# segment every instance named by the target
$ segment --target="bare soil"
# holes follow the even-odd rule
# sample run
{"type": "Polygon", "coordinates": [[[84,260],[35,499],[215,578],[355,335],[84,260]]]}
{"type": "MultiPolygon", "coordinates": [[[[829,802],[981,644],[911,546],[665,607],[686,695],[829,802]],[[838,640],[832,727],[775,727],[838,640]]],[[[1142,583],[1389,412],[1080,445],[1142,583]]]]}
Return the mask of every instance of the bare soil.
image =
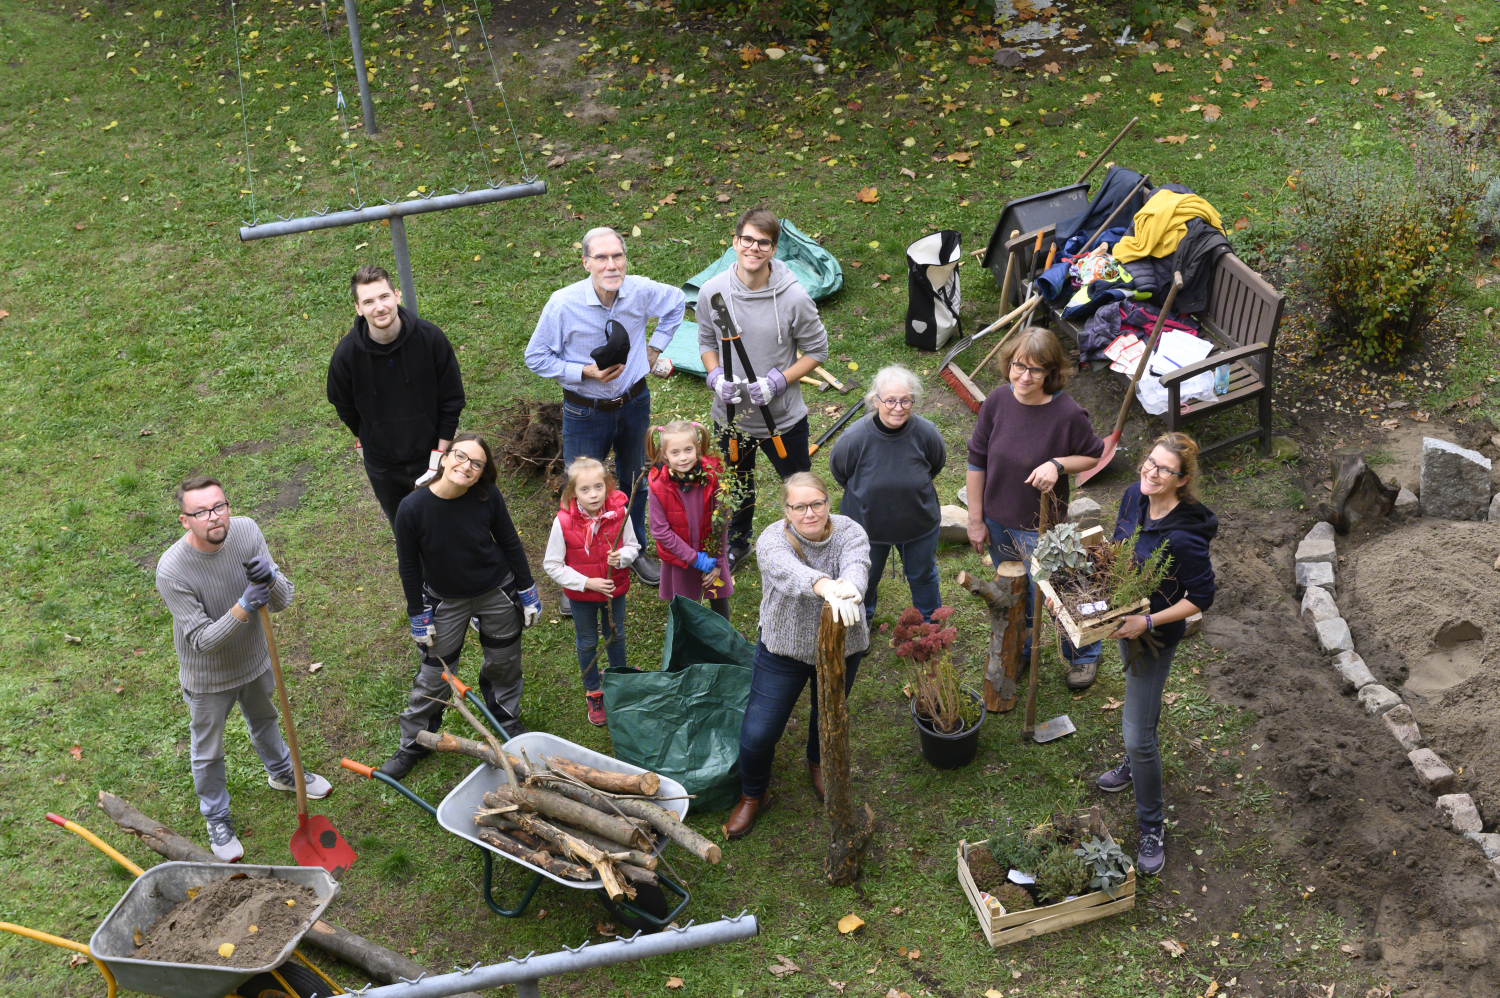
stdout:
{"type": "Polygon", "coordinates": [[[289,940],[308,925],[318,899],[312,889],[278,878],[258,878],[236,875],[213,882],[200,890],[196,895],[166,911],[144,934],[148,941],[135,952],[136,958],[163,962],[246,968],[263,966],[275,960],[289,940]],[[220,947],[227,943],[234,947],[228,956],[221,955],[220,947]]]}

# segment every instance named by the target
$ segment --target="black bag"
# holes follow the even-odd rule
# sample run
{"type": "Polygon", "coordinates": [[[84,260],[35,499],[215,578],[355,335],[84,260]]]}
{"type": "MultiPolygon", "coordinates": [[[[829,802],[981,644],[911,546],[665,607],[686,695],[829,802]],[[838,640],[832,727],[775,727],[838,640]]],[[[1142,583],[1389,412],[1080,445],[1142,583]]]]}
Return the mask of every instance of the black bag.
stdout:
{"type": "Polygon", "coordinates": [[[905,340],[907,345],[921,350],[936,351],[952,340],[962,336],[958,266],[961,256],[961,234],[955,230],[941,230],[913,242],[906,250],[909,301],[905,322],[905,340]]]}
{"type": "Polygon", "coordinates": [[[630,344],[629,335],[625,327],[617,320],[609,319],[606,323],[607,342],[591,351],[591,356],[600,370],[624,363],[628,357],[630,344]]]}

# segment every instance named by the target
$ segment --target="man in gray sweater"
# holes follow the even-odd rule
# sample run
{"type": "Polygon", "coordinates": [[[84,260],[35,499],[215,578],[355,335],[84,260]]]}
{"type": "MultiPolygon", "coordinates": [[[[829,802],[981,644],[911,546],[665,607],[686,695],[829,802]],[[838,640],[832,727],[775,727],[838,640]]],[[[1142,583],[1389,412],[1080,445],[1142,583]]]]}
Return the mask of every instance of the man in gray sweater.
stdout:
{"type": "Polygon", "coordinates": [[[783,481],[795,472],[810,471],[808,411],[802,398],[800,380],[828,358],[828,338],[816,306],[789,269],[774,257],[782,228],[775,214],[766,208],[752,208],[740,215],[733,243],[737,265],[703,283],[698,300],[699,348],[713,397],[712,410],[721,448],[738,480],[729,526],[729,564],[732,572],[749,552],[755,508],[754,469],[757,449],[762,449],[783,481]],[[723,296],[753,370],[747,372],[739,351],[722,341],[729,328],[710,304],[716,293],[723,296]],[[780,435],[787,457],[777,455],[772,437],[780,435]],[[768,426],[760,411],[763,405],[775,425],[768,426]],[[733,422],[727,417],[729,404],[736,405],[733,422]]]}
{"type": "MultiPolygon", "coordinates": [[[[193,777],[214,854],[227,863],[244,856],[231,819],[223,750],[224,730],[230,710],[238,702],[253,746],[263,763],[271,788],[295,793],[290,755],[278,728],[269,653],[258,615],[264,605],[276,613],[288,607],[294,595],[293,583],[272,562],[264,537],[252,518],[232,516],[220,482],[202,475],[185,480],[176,491],[180,521],[186,533],[158,559],[156,589],[172,613],[174,643],[179,661],[179,682],[191,715],[191,762],[193,777]]],[[[331,792],[331,784],[319,775],[304,773],[308,798],[321,799],[331,792]]]]}

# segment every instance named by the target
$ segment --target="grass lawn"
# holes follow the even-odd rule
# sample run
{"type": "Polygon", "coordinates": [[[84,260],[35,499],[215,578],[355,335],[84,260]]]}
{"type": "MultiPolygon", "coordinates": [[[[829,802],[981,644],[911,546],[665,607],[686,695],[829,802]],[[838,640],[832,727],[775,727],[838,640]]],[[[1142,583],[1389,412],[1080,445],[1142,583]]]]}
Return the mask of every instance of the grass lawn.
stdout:
{"type": "MultiPolygon", "coordinates": [[[[346,280],[360,263],[392,265],[387,232],[376,224],[241,244],[240,222],[522,177],[520,158],[549,185],[544,197],[411,219],[408,228],[420,308],[459,348],[469,400],[463,428],[501,435],[509,407],[556,394],[525,369],[520,354],[549,293],[582,275],[575,243],[589,225],[610,224],[629,234],[632,271],[676,284],[720,254],[739,210],[763,200],[832,250],[844,266],[844,290],[823,307],[839,372],[904,361],[930,377],[926,413],[943,427],[951,453],[938,493],[953,502],[972,418],[902,339],[904,247],[923,232],[953,227],[976,249],[1007,199],[1068,183],[1132,114],[1143,119],[1111,159],[1194,188],[1219,207],[1243,257],[1277,266],[1289,250],[1293,140],[1398,143],[1415,108],[1458,109],[1491,78],[1496,8],[1489,2],[1298,3],[1218,12],[1219,44],[1166,29],[1181,46],[1139,56],[1099,43],[1057,73],[996,71],[962,28],[904,59],[886,56],[819,75],[795,56],[743,65],[730,27],[610,2],[525,10],[513,32],[506,2],[483,7],[507,101],[502,105],[469,7],[377,1],[360,4],[380,134],[342,133],[336,90],[359,112],[341,16],[324,35],[320,7],[293,2],[68,4],[17,0],[0,7],[0,184],[9,221],[0,232],[0,467],[9,483],[0,516],[0,835],[1,919],[85,940],[129,882],[122,870],[41,818],[49,809],[79,819],[144,864],[156,857],[118,834],[92,803],[107,788],[204,843],[188,768],[188,712],[177,687],[169,617],[154,590],[154,560],[180,534],[169,490],[189,472],[220,475],[237,511],[257,518],[298,595],[276,624],[306,762],[338,788],[318,806],[362,853],[329,917],[436,969],[596,939],[605,914],[590,895],[545,887],[523,919],[499,921],[478,900],[478,856],[397,795],[336,768],[342,755],[375,765],[392,750],[413,664],[389,531],[323,391],[327,357],[352,320],[346,280]]],[[[708,869],[675,852],[699,921],[748,908],[762,920],[757,940],[544,983],[544,994],[657,994],[676,975],[686,994],[1140,995],[1267,994],[1289,981],[1369,987],[1368,975],[1338,952],[1342,923],[1299,889],[1266,845],[1278,804],[1258,779],[1172,830],[1169,876],[1145,884],[1132,913],[991,953],[955,880],[954,847],[1098,798],[1089,781],[1119,755],[1118,715],[1105,705],[1124,690],[1112,649],[1088,693],[1070,697],[1054,654],[1045,662],[1039,718],[1070,712],[1079,734],[1042,748],[1019,745],[1020,712],[988,719],[974,766],[940,774],[919,759],[890,649],[875,648],[851,697],[858,794],[879,817],[877,841],[855,888],[832,890],[820,877],[825,828],[800,766],[806,702],[777,757],[777,803],[751,838],[725,846],[725,863],[708,869]],[[1187,863],[1236,886],[1235,906],[1193,913],[1187,863]],[[765,971],[779,953],[803,969],[778,980],[765,971]],[[846,939],[833,926],[852,911],[868,926],[846,939]],[[1188,944],[1179,960],[1158,944],[1169,936],[1188,944]]],[[[1170,798],[1236,764],[1189,744],[1230,748],[1249,719],[1209,700],[1196,673],[1214,653],[1192,642],[1178,656],[1182,695],[1164,714],[1170,798]]],[[[608,753],[608,732],[586,724],[569,623],[550,614],[525,637],[527,723],[608,753]]],[[[268,788],[239,721],[231,722],[227,747],[230,787],[248,862],[287,862],[294,804],[268,788]]],[[[1472,315],[1500,299],[1493,284],[1459,303],[1463,363],[1436,383],[1408,381],[1414,402],[1431,408],[1481,391],[1492,416],[1495,340],[1472,315]]],[[[0,935],[0,995],[97,995],[98,976],[48,947],[0,935]]],[[[1286,466],[1238,454],[1208,469],[1212,502],[1296,508],[1304,497],[1286,466]]],[[[978,683],[987,636],[982,608],[951,580],[980,559],[954,547],[939,562],[967,676],[978,683]]],[[[501,481],[538,572],[554,494],[539,478],[501,481]]],[[[641,666],[659,660],[664,605],[640,589],[629,605],[629,658],[641,666]]],[[[680,375],[652,387],[656,414],[703,416],[708,404],[702,382],[680,375]]],[[[469,769],[458,759],[429,759],[410,784],[435,802],[469,769]]],[[[973,261],[963,270],[966,318],[995,314],[999,288],[973,261]]],[[[734,623],[753,636],[760,588],[753,566],[739,577],[734,623]]],[[[1128,848],[1135,847],[1129,799],[1106,802],[1128,848]]],[[[830,425],[846,398],[817,395],[812,431],[830,425]]],[[[894,617],[908,596],[899,578],[882,586],[881,612],[894,617]]],[[[521,872],[502,864],[496,894],[520,893],[521,872]]],[[[761,475],[759,525],[775,507],[771,475],[761,475]]],[[[694,822],[718,837],[719,813],[694,822]]]]}

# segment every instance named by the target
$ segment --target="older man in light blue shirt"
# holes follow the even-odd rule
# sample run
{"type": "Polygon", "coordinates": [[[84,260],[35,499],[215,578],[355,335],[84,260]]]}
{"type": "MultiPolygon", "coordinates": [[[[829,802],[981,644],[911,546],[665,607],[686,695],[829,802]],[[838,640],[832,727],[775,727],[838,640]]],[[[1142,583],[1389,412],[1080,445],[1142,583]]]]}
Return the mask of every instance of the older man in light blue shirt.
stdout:
{"type": "MultiPolygon", "coordinates": [[[[613,448],[617,482],[628,490],[645,464],[645,442],[650,423],[650,393],[645,380],[682,322],[686,299],[679,288],[628,274],[624,240],[610,227],[591,229],[582,239],[583,265],[589,277],[554,292],[543,310],[524,355],[528,368],[541,377],[558,381],[563,393],[563,456],[565,465],[581,455],[605,461],[613,448]],[[608,341],[607,321],[617,320],[629,334],[629,350],[624,362],[601,369],[590,354],[608,341]],[[646,325],[651,317],[659,320],[648,345],[646,325]]],[[[641,581],[652,586],[659,582],[659,564],[643,551],[631,564],[641,581]]],[[[645,538],[645,488],[636,490],[630,514],[637,537],[645,538]]],[[[564,596],[562,612],[571,613],[564,596]]]]}

